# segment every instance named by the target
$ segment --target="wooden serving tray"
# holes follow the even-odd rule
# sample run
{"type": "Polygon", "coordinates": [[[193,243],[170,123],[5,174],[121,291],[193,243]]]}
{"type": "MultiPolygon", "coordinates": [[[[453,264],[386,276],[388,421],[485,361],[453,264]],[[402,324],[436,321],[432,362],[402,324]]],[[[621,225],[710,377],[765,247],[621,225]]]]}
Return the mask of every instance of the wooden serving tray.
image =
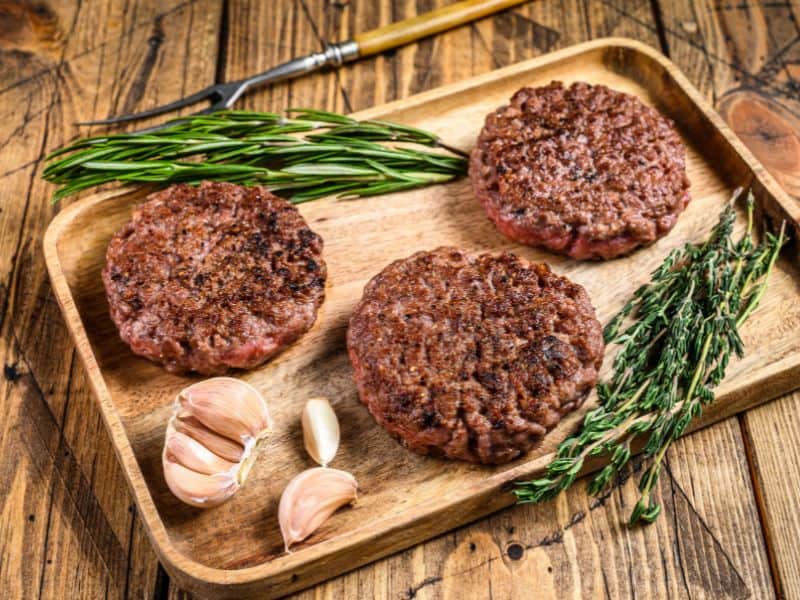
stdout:
{"type": "MultiPolygon", "coordinates": [[[[759,202],[759,215],[775,223],[785,218],[797,238],[800,205],[785,194],[672,63],[651,48],[631,40],[609,39],[582,44],[453,85],[356,114],[355,118],[384,118],[435,131],[452,145],[470,149],[487,113],[505,102],[520,86],[544,84],[552,80],[597,82],[637,95],[674,119],[686,143],[693,201],[669,236],[629,257],[602,263],[578,262],[512,243],[497,232],[473,197],[468,180],[390,196],[351,201],[323,200],[302,205],[300,209],[312,228],[323,236],[330,281],[317,325],[294,346],[262,368],[241,375],[265,394],[277,426],[256,463],[246,484],[232,500],[215,509],[199,510],[183,505],[170,494],[163,479],[160,459],[164,432],[175,393],[193,379],[169,374],[159,367],[133,355],[121,341],[109,316],[100,276],[107,242],[149,190],[127,189],[97,194],[70,205],[49,225],[44,248],[53,287],[99,403],[117,453],[158,556],[180,586],[202,595],[275,597],[297,590],[414,544],[513,503],[509,482],[541,473],[555,447],[593,404],[592,399],[551,433],[539,449],[508,466],[488,467],[424,458],[408,452],[378,426],[358,400],[343,342],[349,315],[367,280],[392,260],[445,244],[480,250],[512,250],[532,260],[545,261],[589,290],[601,321],[606,322],[674,246],[705,237],[735,186],[752,186],[759,202]],[[307,398],[323,395],[331,399],[341,421],[342,446],[332,466],[352,471],[361,486],[357,505],[339,512],[291,554],[284,554],[276,514],[279,495],[292,476],[313,465],[302,447],[300,411],[307,398]]],[[[695,429],[797,388],[800,359],[800,277],[795,246],[785,251],[774,272],[761,306],[744,327],[747,357],[731,364],[716,403],[708,408],[695,429]]]]}

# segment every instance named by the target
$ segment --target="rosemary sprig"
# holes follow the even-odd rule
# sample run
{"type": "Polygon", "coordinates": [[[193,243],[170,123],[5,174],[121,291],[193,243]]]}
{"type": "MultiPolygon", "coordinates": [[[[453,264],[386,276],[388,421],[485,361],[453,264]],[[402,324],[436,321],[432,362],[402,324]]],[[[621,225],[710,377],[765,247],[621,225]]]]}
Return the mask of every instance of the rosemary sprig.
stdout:
{"type": "Polygon", "coordinates": [[[756,245],[753,238],[753,196],[749,194],[746,201],[747,229],[737,243],[732,238],[735,216],[734,202],[740,193],[738,189],[705,243],[697,245],[689,244],[673,251],[653,273],[651,281],[637,290],[631,299],[604,329],[606,343],[620,346],[614,361],[611,380],[597,386],[600,406],[587,414],[579,432],[561,443],[543,478],[518,483],[514,491],[519,503],[534,503],[553,497],[573,483],[587,458],[605,456],[608,462],[588,483],[589,494],[600,494],[631,459],[633,439],[646,435],[643,454],[654,459],[639,481],[640,497],[631,514],[630,524],[655,521],[662,507],[651,496],[667,449],[714,398],[713,388],[723,380],[731,355],[742,356],[744,348],[738,329],[756,307],[764,294],[768,279],[785,239],[783,225],[777,236],[767,233],[762,243],[756,245]]]}
{"type": "Polygon", "coordinates": [[[407,126],[383,121],[357,121],[344,115],[309,109],[288,110],[288,115],[246,111],[225,111],[176,119],[160,130],[85,138],[50,154],[43,175],[46,180],[59,185],[53,197],[54,202],[87,188],[116,181],[166,184],[178,182],[197,183],[203,180],[227,181],[247,185],[261,185],[298,203],[325,196],[356,197],[389,193],[452,180],[467,173],[466,154],[443,144],[435,134],[407,126]],[[432,152],[428,148],[440,148],[447,152],[432,152]]]}

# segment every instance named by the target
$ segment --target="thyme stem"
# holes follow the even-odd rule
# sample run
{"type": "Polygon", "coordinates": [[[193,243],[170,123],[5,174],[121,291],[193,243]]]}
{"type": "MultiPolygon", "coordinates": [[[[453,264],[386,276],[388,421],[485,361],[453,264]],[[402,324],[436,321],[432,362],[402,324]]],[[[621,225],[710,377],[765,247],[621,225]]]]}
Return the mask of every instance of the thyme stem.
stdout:
{"type": "Polygon", "coordinates": [[[572,484],[589,456],[606,456],[607,464],[588,481],[588,492],[599,494],[631,459],[631,440],[645,435],[644,456],[654,458],[639,481],[640,497],[631,514],[630,524],[655,521],[662,508],[651,496],[668,448],[714,398],[713,388],[722,381],[731,355],[741,356],[744,349],[738,330],[757,307],[765,292],[768,278],[786,239],[784,224],[777,236],[767,233],[758,246],[753,241],[753,194],[747,196],[747,228],[737,243],[732,238],[738,189],[706,241],[698,245],[689,244],[670,253],[654,272],[650,283],[639,288],[631,299],[605,328],[606,343],[619,345],[610,381],[597,385],[600,407],[587,413],[580,430],[561,444],[542,478],[517,483],[514,492],[519,503],[539,502],[554,496],[572,484]]]}

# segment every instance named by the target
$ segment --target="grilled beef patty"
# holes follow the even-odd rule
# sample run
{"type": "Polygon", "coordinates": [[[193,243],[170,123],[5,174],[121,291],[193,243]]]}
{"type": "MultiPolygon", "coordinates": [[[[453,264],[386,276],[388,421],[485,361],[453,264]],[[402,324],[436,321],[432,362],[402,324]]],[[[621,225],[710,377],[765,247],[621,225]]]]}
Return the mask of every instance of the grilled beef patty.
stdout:
{"type": "Polygon", "coordinates": [[[585,288],[553,273],[547,265],[530,263],[514,254],[474,254],[446,247],[393,262],[370,281],[352,315],[347,334],[348,349],[360,397],[379,424],[411,450],[421,454],[495,464],[508,462],[529,451],[569,412],[577,408],[595,384],[604,349],[601,328],[585,288]]]}
{"type": "Polygon", "coordinates": [[[223,373],[230,368],[251,368],[257,366],[293,342],[312,326],[324,297],[326,267],[321,257],[323,242],[292,205],[262,188],[205,182],[197,188],[182,183],[153,194],[136,209],[131,220],[114,235],[107,250],[106,263],[102,275],[113,320],[122,338],[136,354],[164,365],[171,372],[196,371],[206,375],[223,373]]]}
{"type": "Polygon", "coordinates": [[[543,87],[520,89],[508,104],[489,114],[471,156],[470,173],[474,193],[502,234],[518,242],[541,247],[579,259],[610,259],[668,234],[689,201],[689,182],[685,173],[685,149],[671,121],[635,97],[598,85],[577,82],[566,88],[558,81],[543,87]]]}

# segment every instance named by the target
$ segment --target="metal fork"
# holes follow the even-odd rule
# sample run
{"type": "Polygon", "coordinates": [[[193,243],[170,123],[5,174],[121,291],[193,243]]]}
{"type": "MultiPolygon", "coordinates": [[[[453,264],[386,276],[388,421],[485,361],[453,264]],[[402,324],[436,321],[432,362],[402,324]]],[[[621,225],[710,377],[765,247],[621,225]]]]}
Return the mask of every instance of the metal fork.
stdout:
{"type": "Polygon", "coordinates": [[[136,113],[116,116],[110,118],[77,123],[77,125],[109,125],[137,120],[158,115],[192,105],[205,100],[210,101],[212,105],[193,114],[204,114],[230,108],[244,93],[256,86],[284,81],[328,67],[336,68],[345,63],[401,46],[520,4],[529,0],[464,0],[448,6],[358,35],[354,39],[328,45],[321,51],[297,58],[256,75],[236,81],[212,85],[195,93],[171,103],[136,113]]]}
{"type": "Polygon", "coordinates": [[[169,112],[207,100],[211,102],[211,106],[192,114],[205,114],[229,108],[247,91],[254,86],[283,81],[330,66],[335,67],[357,59],[359,55],[358,46],[353,40],[327,45],[323,51],[310,54],[279,65],[261,73],[241,80],[212,85],[195,93],[173,102],[161,106],[135,113],[98,120],[81,122],[76,125],[108,125],[146,118],[169,112]]]}

